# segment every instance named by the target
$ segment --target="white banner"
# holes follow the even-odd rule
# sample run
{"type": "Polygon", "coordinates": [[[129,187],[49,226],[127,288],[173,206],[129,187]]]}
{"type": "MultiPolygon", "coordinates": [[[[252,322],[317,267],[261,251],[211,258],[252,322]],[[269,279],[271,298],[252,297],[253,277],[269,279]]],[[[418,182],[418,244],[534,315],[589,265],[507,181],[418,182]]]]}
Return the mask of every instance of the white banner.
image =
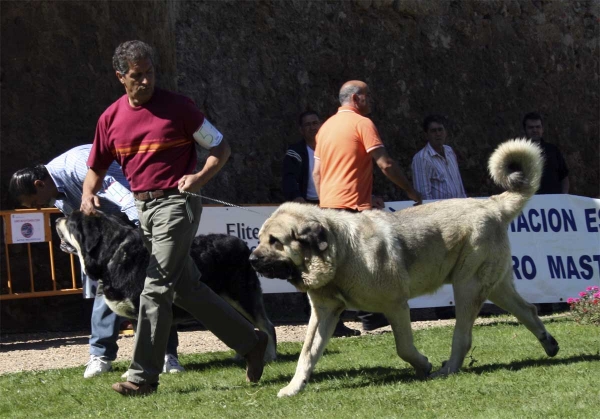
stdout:
{"type": "Polygon", "coordinates": [[[44,213],[24,213],[22,214],[11,214],[11,221],[12,243],[24,243],[45,242],[44,213]]]}
{"type": "MultiPolygon", "coordinates": [[[[252,251],[258,244],[258,233],[262,225],[266,220],[275,210],[278,206],[260,206],[258,207],[246,207],[242,208],[228,207],[204,207],[201,219],[197,234],[219,233],[236,236],[245,241],[252,251]]],[[[260,276],[263,293],[276,293],[297,292],[296,288],[286,281],[277,279],[271,279],[260,276]]]]}
{"type": "MultiPolygon", "coordinates": [[[[565,302],[568,297],[577,297],[579,292],[592,285],[600,286],[600,200],[570,195],[535,195],[523,211],[509,226],[509,236],[511,244],[513,263],[513,273],[517,289],[526,300],[533,303],[565,302]]],[[[243,239],[251,249],[258,245],[258,231],[277,206],[260,206],[256,207],[233,208],[213,207],[204,208],[199,229],[200,234],[219,233],[233,235],[243,239]]],[[[451,285],[445,285],[434,294],[411,299],[410,304],[411,308],[419,308],[455,305],[451,285]]],[[[286,281],[260,277],[264,293],[293,292],[297,290],[286,281]]],[[[396,211],[412,205],[410,201],[386,203],[386,211],[396,211]]]]}

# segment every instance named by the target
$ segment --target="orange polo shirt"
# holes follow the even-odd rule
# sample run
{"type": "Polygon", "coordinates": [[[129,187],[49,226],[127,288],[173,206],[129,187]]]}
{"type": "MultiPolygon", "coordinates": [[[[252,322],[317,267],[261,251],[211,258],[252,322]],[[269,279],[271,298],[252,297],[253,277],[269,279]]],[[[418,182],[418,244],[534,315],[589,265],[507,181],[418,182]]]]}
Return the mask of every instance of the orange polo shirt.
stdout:
{"type": "Polygon", "coordinates": [[[355,209],[361,211],[373,207],[371,202],[373,178],[373,169],[372,158],[368,152],[383,146],[376,127],[370,119],[360,115],[355,108],[348,106],[341,106],[337,113],[328,119],[319,130],[316,136],[316,148],[314,158],[320,160],[320,170],[321,178],[319,196],[320,206],[326,208],[336,208],[355,209]]]}

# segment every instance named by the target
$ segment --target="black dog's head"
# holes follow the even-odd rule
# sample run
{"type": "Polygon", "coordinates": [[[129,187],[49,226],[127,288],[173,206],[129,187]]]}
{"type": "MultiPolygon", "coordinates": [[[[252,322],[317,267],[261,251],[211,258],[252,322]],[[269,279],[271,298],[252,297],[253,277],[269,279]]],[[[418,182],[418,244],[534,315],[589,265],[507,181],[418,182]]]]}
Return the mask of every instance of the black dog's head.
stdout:
{"type": "Polygon", "coordinates": [[[57,219],[56,224],[56,229],[61,241],[61,250],[77,255],[86,274],[94,280],[103,279],[105,269],[116,262],[125,263],[128,255],[128,247],[132,245],[139,247],[141,243],[138,236],[134,243],[127,237],[133,234],[138,234],[135,229],[115,216],[107,215],[99,211],[92,215],[86,215],[79,211],[74,211],[71,215],[57,219]]]}
{"type": "Polygon", "coordinates": [[[125,222],[116,216],[108,215],[98,211],[93,215],[85,215],[78,210],[66,217],[60,218],[56,221],[56,230],[61,239],[61,249],[66,252],[76,254],[80,260],[82,268],[89,278],[96,280],[102,280],[105,300],[111,309],[116,313],[124,317],[137,318],[139,306],[139,298],[144,285],[145,269],[149,260],[149,254],[144,246],[140,230],[125,222]]]}

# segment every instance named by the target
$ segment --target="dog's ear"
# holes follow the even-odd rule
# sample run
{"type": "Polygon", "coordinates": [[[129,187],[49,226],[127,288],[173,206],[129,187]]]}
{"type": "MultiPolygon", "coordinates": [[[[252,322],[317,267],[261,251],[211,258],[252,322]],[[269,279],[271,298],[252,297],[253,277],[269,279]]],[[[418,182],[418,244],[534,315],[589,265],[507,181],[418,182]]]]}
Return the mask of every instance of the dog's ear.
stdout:
{"type": "Polygon", "coordinates": [[[98,246],[101,242],[102,238],[102,229],[100,223],[100,215],[89,215],[87,216],[83,216],[81,220],[80,231],[82,236],[80,243],[82,244],[85,251],[86,255],[88,255],[94,251],[98,246]]]}
{"type": "MultiPolygon", "coordinates": [[[[298,233],[297,240],[301,242],[308,243],[310,247],[321,252],[325,251],[328,247],[327,236],[327,232],[325,228],[319,223],[315,221],[311,221],[300,226],[298,233]]],[[[294,232],[292,232],[292,236],[294,236],[294,232]]]]}

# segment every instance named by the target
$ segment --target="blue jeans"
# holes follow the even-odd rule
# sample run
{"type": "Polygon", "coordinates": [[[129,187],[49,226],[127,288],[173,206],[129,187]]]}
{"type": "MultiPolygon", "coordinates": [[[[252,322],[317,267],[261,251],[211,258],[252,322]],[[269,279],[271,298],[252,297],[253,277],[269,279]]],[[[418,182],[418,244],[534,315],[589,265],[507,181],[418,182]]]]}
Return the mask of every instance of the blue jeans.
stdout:
{"type": "MultiPolygon", "coordinates": [[[[101,286],[98,286],[95,297],[91,319],[91,336],[89,340],[90,346],[90,355],[100,356],[110,361],[116,360],[118,348],[117,341],[119,334],[121,322],[127,320],[112,312],[105,302],[101,286]]],[[[178,339],[177,330],[177,325],[172,325],[167,343],[166,354],[177,356],[178,339]]]]}

